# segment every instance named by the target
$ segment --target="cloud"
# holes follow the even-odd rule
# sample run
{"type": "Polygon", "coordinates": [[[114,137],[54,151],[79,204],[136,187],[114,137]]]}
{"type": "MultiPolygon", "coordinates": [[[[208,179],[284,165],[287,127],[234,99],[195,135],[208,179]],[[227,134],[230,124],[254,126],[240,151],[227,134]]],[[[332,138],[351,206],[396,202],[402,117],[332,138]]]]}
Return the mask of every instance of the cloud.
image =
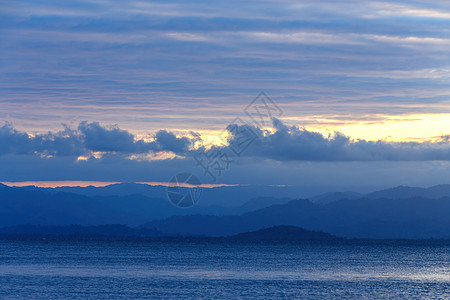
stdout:
{"type": "Polygon", "coordinates": [[[204,152],[210,155],[209,151],[230,151],[232,146],[246,138],[253,140],[241,153],[243,158],[252,158],[277,161],[333,161],[337,162],[374,161],[450,161],[450,143],[447,135],[437,142],[399,142],[355,140],[339,132],[326,136],[318,132],[311,131],[295,126],[287,126],[281,120],[273,119],[273,131],[262,130],[254,126],[233,124],[227,128],[231,134],[228,140],[230,145],[209,150],[203,147],[199,149],[194,149],[194,145],[202,139],[198,133],[191,133],[190,137],[184,136],[178,137],[172,132],[165,130],[159,130],[149,142],[142,139],[138,139],[131,133],[116,126],[105,127],[96,122],[81,122],[75,130],[66,126],[61,131],[33,135],[15,130],[9,122],[0,128],[0,155],[13,154],[47,157],[71,157],[75,160],[80,156],[90,156],[97,151],[106,156],[132,157],[130,155],[163,153],[168,152],[185,157],[193,157],[198,154],[204,152]],[[247,131],[247,137],[239,136],[239,132],[247,131]]]}
{"type": "MultiPolygon", "coordinates": [[[[215,148],[211,150],[193,149],[192,145],[202,137],[192,132],[189,136],[177,137],[173,132],[161,130],[152,135],[148,142],[133,135],[117,126],[104,126],[96,122],[82,122],[74,129],[65,126],[61,131],[34,135],[16,130],[10,123],[0,127],[0,180],[5,181],[48,180],[144,181],[167,181],[174,175],[181,172],[189,172],[197,175],[204,184],[211,180],[195,162],[193,156],[204,150],[208,155],[218,150],[228,153],[232,161],[228,169],[217,179],[216,183],[281,184],[294,184],[341,186],[351,187],[372,184],[377,187],[396,184],[429,184],[442,183],[450,174],[450,139],[444,135],[441,142],[429,143],[396,143],[381,141],[372,142],[361,140],[354,140],[340,133],[327,136],[295,126],[289,126],[274,118],[273,131],[267,131],[250,126],[251,131],[255,139],[239,157],[232,153],[229,147],[215,148]],[[167,152],[179,154],[160,159],[133,159],[140,154],[152,156],[167,152]],[[88,159],[82,160],[76,159],[81,155],[86,155],[88,159]],[[102,151],[101,156],[91,155],[96,151],[102,151]]],[[[232,125],[227,129],[231,130],[230,142],[239,141],[239,125],[232,125]]]]}
{"type": "Polygon", "coordinates": [[[151,152],[155,153],[169,151],[179,155],[185,154],[192,145],[196,138],[191,140],[185,137],[178,137],[174,134],[165,130],[161,130],[154,135],[154,140],[150,142],[139,140],[131,133],[116,126],[105,127],[96,122],[92,122],[82,121],[75,130],[64,125],[64,129],[55,133],[51,132],[33,135],[15,130],[9,122],[0,128],[0,155],[12,154],[46,156],[46,157],[61,156],[71,156],[75,159],[83,155],[89,155],[94,152],[102,152],[119,155],[148,153],[151,152]]]}
{"type": "Polygon", "coordinates": [[[117,126],[112,127],[108,129],[104,127],[100,126],[98,122],[89,123],[85,121],[79,124],[78,129],[83,137],[84,143],[86,148],[93,151],[110,152],[122,152],[127,153],[132,152],[136,152],[136,145],[134,141],[134,136],[130,133],[124,130],[120,130],[117,126]]]}
{"type": "MultiPolygon", "coordinates": [[[[320,133],[298,128],[297,126],[287,126],[275,118],[273,123],[275,131],[263,131],[258,128],[253,127],[251,128],[257,138],[253,142],[243,154],[247,157],[256,157],[278,161],[314,161],[331,162],[382,161],[450,161],[450,144],[445,136],[438,142],[389,142],[381,140],[375,141],[357,140],[353,140],[341,133],[337,132],[327,137],[320,133]]],[[[235,133],[230,139],[231,143],[239,138],[235,133]]],[[[240,132],[244,130],[239,129],[233,132],[240,132]]],[[[242,128],[245,125],[235,125],[242,128]]]]}
{"type": "Polygon", "coordinates": [[[169,151],[173,152],[177,154],[182,154],[187,152],[197,139],[195,138],[192,140],[186,137],[179,138],[174,134],[165,130],[159,130],[155,136],[156,142],[158,146],[158,150],[163,151],[169,151]]]}
{"type": "Polygon", "coordinates": [[[10,153],[23,154],[29,153],[30,149],[30,140],[28,134],[15,130],[10,123],[5,123],[5,125],[0,128],[0,154],[6,154],[10,153]]]}

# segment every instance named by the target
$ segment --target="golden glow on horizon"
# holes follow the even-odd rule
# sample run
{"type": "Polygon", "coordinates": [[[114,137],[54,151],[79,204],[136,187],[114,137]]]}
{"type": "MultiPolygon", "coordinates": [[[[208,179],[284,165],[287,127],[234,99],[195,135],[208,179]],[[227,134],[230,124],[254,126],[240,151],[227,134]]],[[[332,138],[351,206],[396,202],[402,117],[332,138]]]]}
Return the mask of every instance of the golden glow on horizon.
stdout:
{"type": "MultiPolygon", "coordinates": [[[[354,140],[362,139],[369,141],[375,141],[380,140],[398,142],[403,142],[414,141],[418,142],[435,141],[440,141],[440,137],[444,135],[450,135],[450,113],[430,113],[428,114],[392,115],[373,114],[363,115],[318,115],[286,116],[280,119],[288,126],[296,126],[311,131],[319,132],[326,136],[337,131],[344,134],[354,140]]],[[[223,146],[227,138],[226,131],[222,130],[197,130],[194,128],[189,130],[174,129],[178,137],[184,136],[193,137],[189,132],[196,132],[201,136],[201,141],[196,143],[194,149],[202,145],[208,148],[212,146],[223,146]]],[[[265,128],[263,129],[273,133],[273,128],[265,128]]]]}
{"type": "MultiPolygon", "coordinates": [[[[415,141],[419,142],[432,141],[438,141],[440,136],[450,135],[450,114],[416,114],[404,116],[377,116],[377,119],[357,120],[345,121],[323,116],[323,119],[317,118],[312,123],[312,119],[304,119],[306,124],[305,129],[322,133],[326,136],[330,133],[337,131],[342,133],[353,139],[362,139],[370,141],[383,140],[400,142],[415,141]]],[[[289,118],[296,123],[301,123],[301,118],[289,118]]]]}
{"type": "MultiPolygon", "coordinates": [[[[369,141],[376,141],[378,140],[400,142],[414,141],[418,142],[435,141],[439,141],[441,136],[446,135],[450,135],[450,113],[435,113],[400,115],[366,114],[357,113],[353,114],[348,113],[322,114],[313,114],[292,112],[295,116],[286,114],[281,119],[286,126],[295,126],[311,131],[320,132],[326,136],[336,131],[340,132],[354,140],[362,139],[369,141]]],[[[209,148],[212,146],[224,146],[226,142],[228,135],[225,129],[229,123],[226,123],[222,126],[215,124],[215,127],[221,129],[197,129],[195,124],[192,128],[168,128],[167,130],[175,133],[178,138],[183,137],[195,138],[195,134],[199,135],[200,139],[195,143],[194,148],[198,148],[202,146],[209,148]]],[[[154,141],[154,135],[156,131],[144,133],[135,131],[128,128],[120,128],[124,130],[128,130],[135,135],[135,140],[143,140],[147,142],[154,141]]],[[[151,156],[143,157],[135,156],[131,159],[146,160],[160,160],[176,158],[176,157],[165,154],[155,157],[151,156]]],[[[93,152],[93,154],[81,156],[77,158],[78,162],[86,161],[92,156],[98,159],[102,157],[103,152],[93,152]]],[[[273,128],[264,128],[270,132],[274,132],[273,128]]],[[[448,109],[441,108],[444,112],[448,109]]]]}
{"type": "Polygon", "coordinates": [[[339,130],[351,136],[361,136],[366,139],[373,140],[385,139],[395,141],[409,141],[413,140],[420,141],[420,140],[427,141],[436,137],[448,134],[450,134],[450,114],[430,114],[428,115],[422,115],[396,116],[391,118],[387,118],[384,122],[369,125],[345,126],[340,127],[339,130]]]}
{"type": "MultiPolygon", "coordinates": [[[[389,115],[379,115],[365,116],[360,119],[348,119],[336,116],[286,117],[281,120],[288,126],[293,126],[304,127],[306,130],[319,132],[326,136],[337,131],[344,134],[354,140],[362,139],[369,141],[375,141],[380,140],[398,142],[408,142],[412,141],[419,142],[432,142],[441,141],[440,137],[446,135],[450,135],[450,114],[439,114],[434,114],[389,115]]],[[[208,148],[212,146],[223,146],[227,136],[223,130],[203,130],[198,132],[203,140],[199,143],[196,143],[195,148],[203,145],[208,148]]],[[[273,134],[273,128],[264,128],[273,134]]]]}

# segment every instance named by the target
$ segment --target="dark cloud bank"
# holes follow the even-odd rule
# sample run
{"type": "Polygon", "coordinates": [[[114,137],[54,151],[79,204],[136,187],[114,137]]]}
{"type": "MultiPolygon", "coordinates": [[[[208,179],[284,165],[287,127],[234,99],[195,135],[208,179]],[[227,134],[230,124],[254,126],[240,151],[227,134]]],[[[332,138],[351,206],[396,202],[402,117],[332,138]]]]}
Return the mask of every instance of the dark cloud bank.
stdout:
{"type": "MultiPolygon", "coordinates": [[[[327,137],[317,132],[310,131],[293,126],[286,126],[280,120],[274,119],[274,132],[264,131],[255,127],[250,127],[257,139],[243,152],[243,157],[247,157],[280,161],[325,161],[329,162],[378,161],[450,161],[450,143],[444,136],[441,142],[396,142],[353,140],[338,132],[327,137]]],[[[101,152],[109,156],[128,157],[134,154],[141,154],[165,152],[171,152],[179,156],[186,157],[193,156],[199,150],[194,150],[192,145],[200,139],[195,133],[193,138],[183,137],[177,137],[174,133],[164,130],[158,131],[150,142],[138,139],[131,133],[116,126],[105,127],[96,122],[81,122],[75,130],[65,126],[62,131],[33,135],[18,131],[9,122],[0,128],[0,155],[30,155],[50,159],[57,157],[77,158],[81,156],[88,156],[95,152],[101,152]]]]}
{"type": "Polygon", "coordinates": [[[104,152],[118,154],[139,154],[153,152],[169,151],[178,154],[185,154],[192,145],[193,140],[184,137],[178,138],[172,133],[165,130],[158,131],[154,137],[154,141],[146,142],[143,140],[136,140],[134,135],[127,131],[121,129],[116,126],[110,127],[103,127],[97,122],[81,122],[75,130],[64,125],[64,130],[54,133],[50,132],[33,136],[27,133],[17,131],[9,122],[0,128],[0,154],[20,154],[54,156],[71,156],[78,157],[82,155],[86,155],[92,152],[104,152]]]}

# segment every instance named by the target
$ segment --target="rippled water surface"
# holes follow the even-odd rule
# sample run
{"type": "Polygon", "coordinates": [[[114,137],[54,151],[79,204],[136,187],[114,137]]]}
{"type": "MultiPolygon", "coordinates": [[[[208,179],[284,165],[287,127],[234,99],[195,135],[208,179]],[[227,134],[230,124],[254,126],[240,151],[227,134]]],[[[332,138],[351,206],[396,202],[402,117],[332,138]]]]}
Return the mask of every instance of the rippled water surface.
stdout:
{"type": "Polygon", "coordinates": [[[404,299],[419,298],[450,299],[450,246],[443,244],[392,243],[368,244],[357,243],[336,245],[260,244],[230,244],[214,242],[96,241],[0,241],[0,298],[21,299],[92,299],[143,298],[160,299],[175,298],[179,299],[202,298],[212,299],[259,298],[344,298],[367,299],[380,298],[404,299]]]}

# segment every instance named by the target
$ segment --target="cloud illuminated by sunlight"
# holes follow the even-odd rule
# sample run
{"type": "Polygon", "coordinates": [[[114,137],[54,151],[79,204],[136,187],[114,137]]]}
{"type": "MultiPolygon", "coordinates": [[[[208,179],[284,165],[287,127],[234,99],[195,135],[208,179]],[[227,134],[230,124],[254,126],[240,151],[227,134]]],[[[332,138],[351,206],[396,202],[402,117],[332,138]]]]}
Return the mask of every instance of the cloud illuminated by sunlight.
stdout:
{"type": "Polygon", "coordinates": [[[311,118],[289,118],[285,120],[291,123],[304,123],[306,129],[319,132],[326,135],[336,131],[340,132],[354,139],[362,139],[370,141],[382,140],[399,142],[414,141],[418,142],[425,141],[434,141],[439,140],[441,136],[450,134],[450,114],[413,114],[409,115],[379,115],[367,118],[367,120],[344,120],[327,116],[314,116],[311,118]]]}

